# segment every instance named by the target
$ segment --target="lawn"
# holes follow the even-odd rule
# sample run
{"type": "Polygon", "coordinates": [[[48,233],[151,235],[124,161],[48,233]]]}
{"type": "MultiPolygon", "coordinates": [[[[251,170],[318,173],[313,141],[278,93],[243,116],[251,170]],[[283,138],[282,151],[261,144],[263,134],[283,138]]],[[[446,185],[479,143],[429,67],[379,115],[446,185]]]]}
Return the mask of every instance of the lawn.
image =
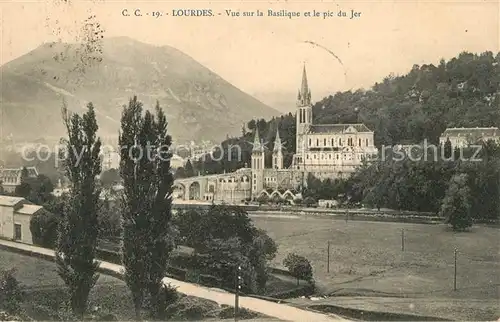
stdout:
{"type": "MultiPolygon", "coordinates": [[[[334,220],[326,216],[288,216],[282,217],[259,215],[252,217],[256,226],[265,229],[280,247],[274,265],[280,268],[287,253],[294,252],[309,258],[314,268],[314,275],[321,294],[330,295],[329,300],[332,304],[351,301],[348,305],[374,309],[386,309],[388,297],[407,298],[399,305],[395,305],[389,310],[456,319],[498,319],[500,315],[498,308],[500,277],[499,271],[500,257],[499,245],[500,229],[481,226],[474,227],[470,232],[454,233],[444,225],[431,225],[419,224],[334,220]],[[454,283],[454,252],[457,248],[457,291],[453,291],[454,283]],[[361,296],[369,296],[372,301],[364,303],[358,300],[357,305],[352,298],[361,296]],[[327,246],[330,240],[330,272],[327,274],[327,246]],[[404,229],[404,251],[402,251],[402,229],[404,229]]],[[[298,300],[297,303],[306,304],[307,300],[298,300]]]]}
{"type": "MultiPolygon", "coordinates": [[[[54,312],[64,312],[65,301],[68,297],[65,285],[57,274],[55,263],[37,258],[26,256],[0,249],[0,269],[16,268],[15,277],[22,284],[26,294],[23,307],[28,315],[37,320],[52,320],[60,318],[54,316],[54,312]]],[[[129,290],[122,280],[107,275],[101,274],[97,284],[91,292],[89,310],[98,309],[100,315],[112,314],[120,321],[134,319],[134,311],[129,290]]],[[[179,313],[178,319],[186,320],[188,316],[203,314],[195,320],[219,320],[229,317],[232,313],[233,308],[227,307],[221,307],[215,302],[191,296],[184,296],[176,302],[176,307],[183,311],[179,313]],[[204,313],[192,313],[196,311],[204,313]]],[[[253,313],[247,313],[247,321],[266,321],[272,320],[253,313]],[[256,319],[250,320],[251,316],[256,319]]]]}

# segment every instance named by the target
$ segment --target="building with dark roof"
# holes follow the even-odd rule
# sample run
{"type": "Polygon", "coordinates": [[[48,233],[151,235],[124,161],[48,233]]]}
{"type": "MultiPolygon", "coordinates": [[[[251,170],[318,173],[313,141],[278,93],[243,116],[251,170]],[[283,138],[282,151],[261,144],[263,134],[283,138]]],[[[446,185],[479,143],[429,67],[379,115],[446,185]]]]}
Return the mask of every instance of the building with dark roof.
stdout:
{"type": "MultiPolygon", "coordinates": [[[[13,193],[17,186],[21,184],[21,180],[23,167],[18,168],[8,168],[0,169],[0,180],[4,190],[9,193],[13,193]]],[[[36,167],[26,167],[28,173],[28,177],[37,178],[38,174],[36,167]]]]}

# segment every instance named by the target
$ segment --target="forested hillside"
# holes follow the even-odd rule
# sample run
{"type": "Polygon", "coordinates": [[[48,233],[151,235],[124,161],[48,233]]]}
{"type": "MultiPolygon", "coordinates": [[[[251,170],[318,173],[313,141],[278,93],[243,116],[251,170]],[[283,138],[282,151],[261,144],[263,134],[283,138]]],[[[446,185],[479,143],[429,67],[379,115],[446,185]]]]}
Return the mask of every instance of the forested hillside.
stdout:
{"type": "MultiPolygon", "coordinates": [[[[389,75],[369,90],[363,90],[340,92],[318,101],[313,107],[314,123],[347,123],[362,122],[375,132],[375,143],[378,147],[402,143],[418,143],[425,139],[436,144],[440,135],[447,127],[479,127],[500,126],[500,53],[485,52],[480,54],[464,53],[448,61],[442,60],[438,66],[430,65],[414,65],[409,73],[399,76],[389,75]]],[[[285,166],[289,166],[295,149],[295,115],[290,114],[267,121],[263,120],[252,120],[245,126],[241,138],[230,138],[222,143],[225,150],[223,155],[228,156],[227,146],[238,145],[242,148],[241,161],[235,160],[234,148],[231,162],[224,156],[221,161],[214,161],[209,158],[204,162],[195,162],[195,173],[219,173],[231,171],[250,163],[250,151],[254,128],[258,127],[261,136],[267,144],[267,164],[270,164],[270,158],[277,127],[279,127],[280,136],[286,148],[285,157],[285,166]]]]}
{"type": "Polygon", "coordinates": [[[411,142],[409,143],[421,142],[424,138],[436,144],[440,135],[447,127],[487,127],[500,125],[499,93],[500,73],[500,53],[485,52],[479,55],[465,52],[448,61],[442,60],[438,66],[430,65],[414,65],[408,74],[400,76],[389,75],[381,82],[375,84],[371,90],[339,93],[319,101],[313,108],[314,123],[347,123],[356,122],[356,109],[359,120],[375,131],[375,142],[377,146],[411,142]]]}

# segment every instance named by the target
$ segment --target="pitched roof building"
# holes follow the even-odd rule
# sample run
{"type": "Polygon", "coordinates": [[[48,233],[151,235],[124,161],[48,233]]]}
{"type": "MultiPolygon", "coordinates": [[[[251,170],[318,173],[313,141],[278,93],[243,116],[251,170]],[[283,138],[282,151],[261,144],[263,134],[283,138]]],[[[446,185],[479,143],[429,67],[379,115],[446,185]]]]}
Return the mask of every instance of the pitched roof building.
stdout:
{"type": "MultiPolygon", "coordinates": [[[[0,180],[5,191],[10,193],[14,192],[16,187],[21,184],[22,173],[23,167],[18,168],[8,168],[0,169],[0,180]]],[[[38,176],[38,172],[36,167],[26,167],[28,177],[32,177],[34,178],[38,176]]]]}
{"type": "Polygon", "coordinates": [[[44,210],[42,206],[35,205],[23,198],[0,195],[0,237],[17,241],[29,244],[33,243],[30,227],[30,223],[32,216],[44,210]]]}
{"type": "Polygon", "coordinates": [[[474,128],[465,128],[447,128],[440,137],[440,144],[445,144],[448,139],[450,140],[452,147],[464,147],[470,144],[474,144],[480,141],[485,141],[492,140],[500,142],[500,132],[499,128],[495,127],[482,128],[478,127],[474,128]]]}

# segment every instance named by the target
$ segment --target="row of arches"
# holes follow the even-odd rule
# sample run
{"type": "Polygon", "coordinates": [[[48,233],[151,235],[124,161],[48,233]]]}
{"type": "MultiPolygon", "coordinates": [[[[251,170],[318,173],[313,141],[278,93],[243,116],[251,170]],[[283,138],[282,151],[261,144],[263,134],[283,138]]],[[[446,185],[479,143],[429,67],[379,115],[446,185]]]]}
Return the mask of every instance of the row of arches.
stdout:
{"type": "Polygon", "coordinates": [[[283,199],[292,200],[295,198],[295,194],[289,190],[287,190],[282,193],[281,193],[277,190],[275,190],[270,193],[268,191],[264,190],[259,194],[259,196],[263,196],[265,195],[270,198],[273,198],[277,196],[283,199]]]}

